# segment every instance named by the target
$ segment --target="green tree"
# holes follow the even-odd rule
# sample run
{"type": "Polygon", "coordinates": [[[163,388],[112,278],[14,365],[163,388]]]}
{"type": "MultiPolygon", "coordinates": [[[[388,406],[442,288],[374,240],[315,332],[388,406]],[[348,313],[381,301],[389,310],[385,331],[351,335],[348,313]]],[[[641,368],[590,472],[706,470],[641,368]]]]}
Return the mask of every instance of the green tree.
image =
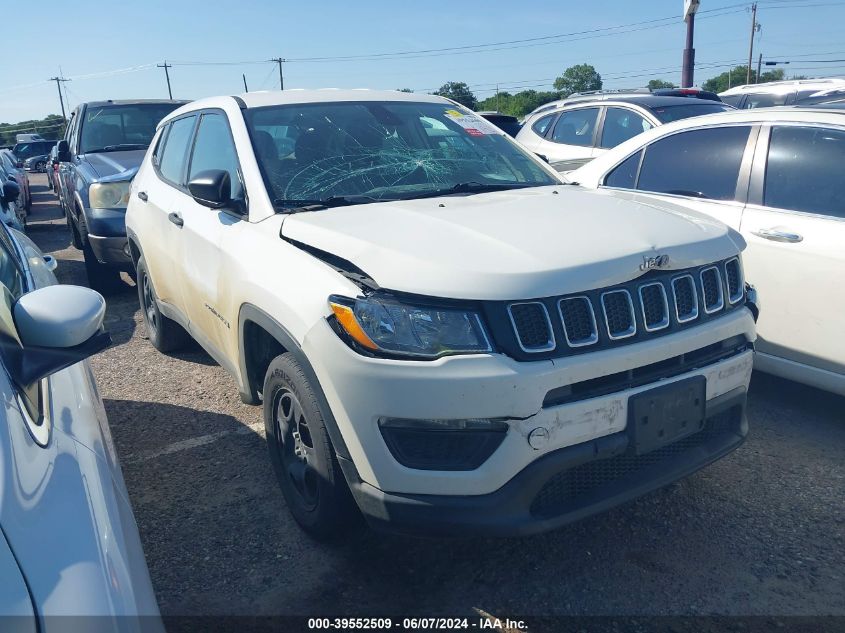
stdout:
{"type": "MultiPolygon", "coordinates": [[[[747,75],[748,67],[745,65],[733,67],[730,71],[724,72],[706,81],[702,85],[702,89],[714,92],[722,92],[732,87],[745,84],[747,75]]],[[[784,79],[784,71],[781,69],[775,69],[770,71],[762,72],[759,81],[757,81],[757,72],[752,67],[751,74],[751,83],[763,83],[782,80],[784,79]]]]}
{"type": "Polygon", "coordinates": [[[603,83],[600,75],[591,64],[579,64],[566,69],[563,74],[556,79],[554,83],[554,88],[561,92],[562,96],[567,96],[575,92],[580,92],[596,90],[601,90],[603,83]]]}
{"type": "Polygon", "coordinates": [[[51,114],[43,119],[22,121],[17,123],[0,123],[0,145],[4,146],[9,145],[14,145],[16,141],[16,135],[19,133],[39,133],[44,138],[48,140],[56,140],[62,137],[64,133],[64,122],[61,116],[56,114],[51,114]]]}
{"type": "Polygon", "coordinates": [[[551,91],[526,90],[513,94],[506,92],[500,92],[497,99],[496,94],[478,103],[478,111],[495,110],[521,118],[543,104],[559,99],[561,94],[551,91]]]}
{"type": "Polygon", "coordinates": [[[665,80],[659,79],[653,79],[648,82],[647,87],[652,90],[656,89],[669,88],[677,88],[677,85],[671,82],[665,80]]]}
{"type": "Polygon", "coordinates": [[[462,82],[447,82],[437,91],[434,94],[451,99],[470,109],[475,110],[478,102],[475,96],[471,91],[466,83],[462,82]]]}

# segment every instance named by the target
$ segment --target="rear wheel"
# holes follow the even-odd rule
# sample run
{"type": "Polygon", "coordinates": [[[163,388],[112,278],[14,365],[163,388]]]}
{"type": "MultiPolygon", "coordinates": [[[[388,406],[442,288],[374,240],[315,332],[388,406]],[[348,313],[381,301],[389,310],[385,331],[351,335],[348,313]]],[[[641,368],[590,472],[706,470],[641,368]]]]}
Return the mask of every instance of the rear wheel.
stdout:
{"type": "Polygon", "coordinates": [[[40,161],[36,163],[35,168],[36,171],[39,172],[45,171],[46,163],[40,161]]]}
{"type": "Polygon", "coordinates": [[[190,338],[186,331],[177,323],[161,314],[158,304],[156,294],[147,270],[145,261],[142,256],[137,263],[136,272],[136,283],[142,315],[149,340],[155,348],[161,352],[165,353],[177,350],[185,345],[190,338]]]}
{"type": "Polygon", "coordinates": [[[363,522],[339,465],[312,387],[296,359],[288,352],[275,358],[268,367],[263,386],[264,414],[266,434],[271,460],[288,507],[297,523],[310,535],[321,540],[335,539],[347,534],[356,532],[363,522]]]}
{"type": "Polygon", "coordinates": [[[113,266],[99,262],[91,247],[84,220],[80,217],[80,225],[77,236],[82,246],[83,257],[89,284],[91,288],[103,294],[110,294],[122,289],[124,285],[120,277],[120,270],[113,266]]]}

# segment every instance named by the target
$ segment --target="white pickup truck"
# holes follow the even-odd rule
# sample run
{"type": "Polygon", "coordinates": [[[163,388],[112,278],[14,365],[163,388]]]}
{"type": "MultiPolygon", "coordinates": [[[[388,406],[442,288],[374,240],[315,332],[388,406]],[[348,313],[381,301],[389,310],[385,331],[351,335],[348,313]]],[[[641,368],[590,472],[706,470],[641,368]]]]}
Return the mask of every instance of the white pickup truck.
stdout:
{"type": "Polygon", "coordinates": [[[317,537],[341,536],[363,514],[372,525],[389,530],[431,534],[521,534],[549,530],[682,478],[734,450],[746,436],[745,402],[752,366],[756,305],[741,271],[742,236],[717,221],[666,203],[637,201],[627,193],[578,191],[561,183],[554,171],[475,114],[437,96],[361,90],[262,92],[196,101],[165,117],[132,185],[126,224],[145,325],[152,343],[163,352],[177,348],[190,334],[236,379],[243,401],[263,405],[269,450],[287,505],[302,527],[317,537]]]}

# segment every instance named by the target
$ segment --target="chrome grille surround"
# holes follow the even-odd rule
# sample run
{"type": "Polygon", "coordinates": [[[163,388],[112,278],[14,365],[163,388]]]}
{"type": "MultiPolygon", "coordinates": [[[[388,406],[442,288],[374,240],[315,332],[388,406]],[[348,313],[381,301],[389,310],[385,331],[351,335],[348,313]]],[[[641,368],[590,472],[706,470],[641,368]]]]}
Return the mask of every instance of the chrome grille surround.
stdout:
{"type": "Polygon", "coordinates": [[[639,286],[638,291],[644,327],[649,332],[661,330],[670,325],[670,317],[667,294],[663,283],[657,282],[653,282],[639,286]],[[643,291],[650,288],[655,288],[659,289],[663,308],[662,312],[663,318],[655,324],[649,326],[649,320],[646,307],[647,301],[643,291]]]}
{"type": "Polygon", "coordinates": [[[728,300],[731,305],[736,304],[744,298],[744,278],[741,264],[738,256],[727,260],[724,264],[725,274],[725,279],[728,292],[728,300]],[[736,277],[736,284],[737,290],[733,291],[731,287],[731,269],[736,277]]]}
{"type": "Polygon", "coordinates": [[[507,309],[513,330],[516,335],[518,344],[523,351],[529,353],[535,353],[554,350],[556,346],[554,331],[548,311],[544,303],[539,301],[525,301],[521,302],[516,302],[509,304],[507,309]],[[519,328],[517,326],[513,312],[513,308],[519,306],[524,306],[527,305],[539,305],[542,310],[545,320],[548,336],[547,340],[543,345],[526,347],[523,343],[519,328]]]}
{"type": "Polygon", "coordinates": [[[606,291],[601,294],[601,298],[602,310],[604,314],[604,320],[607,330],[608,335],[611,340],[617,340],[630,337],[635,335],[637,330],[636,319],[632,299],[629,291],[625,289],[606,291]],[[608,312],[619,308],[621,306],[613,306],[608,309],[608,299],[616,296],[621,294],[624,298],[629,316],[629,327],[622,329],[612,329],[608,312]]]}
{"type": "Polygon", "coordinates": [[[675,308],[675,312],[676,320],[681,324],[694,320],[698,317],[699,313],[698,302],[698,290],[694,279],[691,274],[685,274],[674,278],[671,282],[673,293],[673,301],[675,308]],[[692,303],[691,310],[681,315],[679,308],[679,294],[678,287],[679,283],[688,283],[687,291],[691,293],[692,303]]]}
{"type": "Polygon", "coordinates": [[[558,311],[559,311],[567,344],[571,347],[581,347],[591,345],[598,342],[598,331],[595,313],[592,303],[588,297],[584,295],[565,298],[558,300],[558,311]],[[590,336],[578,339],[574,339],[571,335],[567,323],[567,318],[564,312],[564,304],[568,304],[571,302],[577,302],[587,306],[589,313],[591,332],[590,336]]]}
{"type": "Polygon", "coordinates": [[[724,308],[724,294],[723,283],[718,266],[710,266],[701,270],[699,274],[700,278],[704,312],[707,314],[712,314],[724,308]],[[704,277],[711,275],[711,270],[715,278],[715,287],[717,290],[718,300],[714,302],[708,303],[708,293],[707,289],[708,283],[704,277]]]}

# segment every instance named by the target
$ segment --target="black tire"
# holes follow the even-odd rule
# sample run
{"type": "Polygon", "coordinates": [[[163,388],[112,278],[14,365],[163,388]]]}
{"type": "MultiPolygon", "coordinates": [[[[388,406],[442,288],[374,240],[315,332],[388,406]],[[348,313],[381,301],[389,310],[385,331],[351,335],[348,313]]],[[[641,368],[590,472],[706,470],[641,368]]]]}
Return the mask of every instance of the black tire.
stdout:
{"type": "Polygon", "coordinates": [[[267,370],[263,386],[264,416],[266,434],[270,456],[276,475],[291,514],[304,531],[317,540],[333,540],[357,534],[364,523],[339,465],[312,387],[299,364],[291,353],[285,353],[275,358],[267,370]]]}
{"type": "Polygon", "coordinates": [[[183,347],[191,337],[179,324],[163,315],[158,306],[155,290],[147,271],[145,260],[142,256],[137,262],[136,271],[136,285],[138,290],[139,302],[148,338],[152,344],[159,352],[166,353],[175,351],[183,347]]]}
{"type": "Polygon", "coordinates": [[[100,263],[90,246],[84,221],[80,217],[80,225],[77,236],[81,242],[84,261],[89,287],[105,295],[114,293],[126,287],[120,277],[120,270],[112,265],[100,263]]]}
{"type": "Polygon", "coordinates": [[[46,163],[42,162],[37,162],[35,166],[35,171],[41,173],[39,172],[45,171],[46,163]]]}
{"type": "Polygon", "coordinates": [[[76,249],[82,250],[83,246],[82,240],[79,234],[79,232],[66,207],[63,204],[61,205],[65,215],[67,225],[71,232],[71,238],[72,244],[76,249]]]}

